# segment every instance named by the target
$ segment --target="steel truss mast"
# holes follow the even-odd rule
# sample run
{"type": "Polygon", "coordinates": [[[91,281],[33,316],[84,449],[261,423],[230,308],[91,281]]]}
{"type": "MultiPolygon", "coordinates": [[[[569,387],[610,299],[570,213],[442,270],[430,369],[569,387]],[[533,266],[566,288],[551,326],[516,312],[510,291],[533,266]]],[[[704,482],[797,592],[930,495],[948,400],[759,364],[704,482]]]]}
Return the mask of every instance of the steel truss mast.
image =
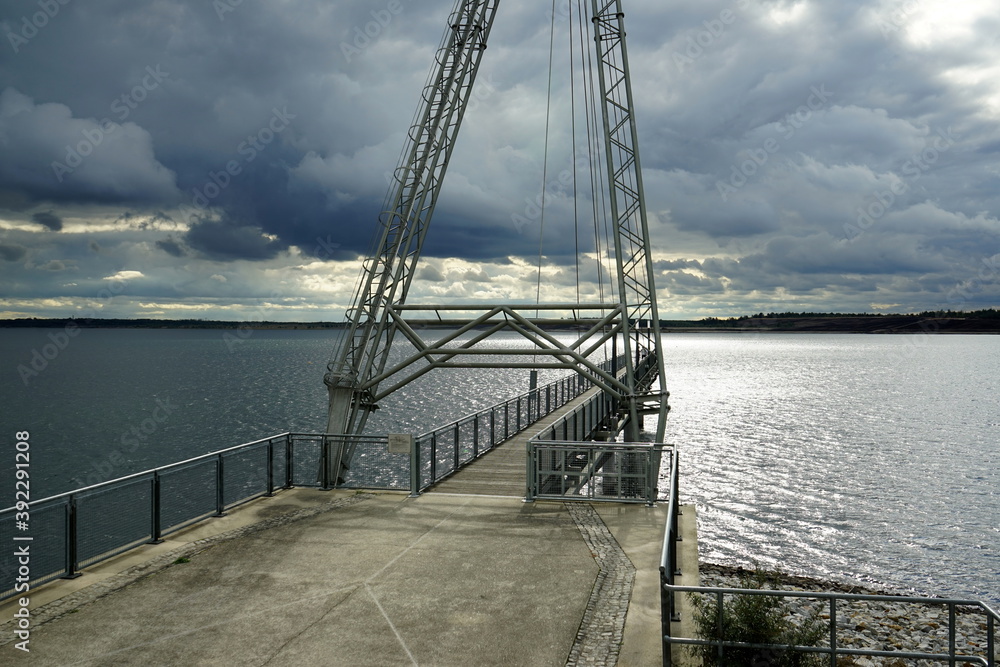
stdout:
{"type": "MultiPolygon", "coordinates": [[[[422,374],[440,367],[502,367],[561,368],[575,370],[618,399],[628,440],[637,440],[643,413],[659,415],[656,441],[662,441],[668,408],[666,390],[655,389],[654,380],[664,377],[659,326],[625,40],[621,0],[591,0],[604,126],[604,146],[609,187],[618,286],[616,303],[593,304],[414,306],[405,303],[441,187],[499,5],[499,0],[457,0],[387,196],[387,209],[381,214],[374,251],[364,262],[361,278],[347,317],[349,326],[328,366],[324,380],[329,392],[328,434],[359,435],[379,401],[422,374]],[[417,333],[422,321],[408,317],[417,310],[433,316],[432,321],[440,323],[444,314],[463,314],[448,320],[457,330],[430,344],[417,333]],[[576,323],[580,336],[570,344],[563,344],[543,328],[547,318],[536,317],[539,311],[572,313],[572,320],[560,319],[559,324],[576,323]],[[606,372],[588,358],[610,341],[626,341],[621,372],[606,372]],[[488,337],[501,331],[514,331],[533,344],[533,348],[514,350],[489,346],[488,337]],[[390,367],[389,350],[398,332],[414,346],[416,353],[390,367]],[[540,362],[510,364],[508,355],[527,353],[542,357],[540,362]],[[497,359],[486,363],[478,360],[484,356],[497,359]]],[[[328,456],[330,479],[341,480],[352,459],[350,439],[338,439],[337,449],[328,456]]]]}

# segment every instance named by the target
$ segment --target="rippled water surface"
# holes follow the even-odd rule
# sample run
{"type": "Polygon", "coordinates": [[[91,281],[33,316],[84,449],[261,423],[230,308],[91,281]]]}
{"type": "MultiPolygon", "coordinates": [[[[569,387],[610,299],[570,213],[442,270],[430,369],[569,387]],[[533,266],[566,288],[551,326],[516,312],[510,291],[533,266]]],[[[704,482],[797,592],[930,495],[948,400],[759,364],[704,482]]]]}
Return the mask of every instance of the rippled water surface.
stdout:
{"type": "MultiPolygon", "coordinates": [[[[672,334],[665,337],[672,411],[666,437],[682,451],[682,496],[699,507],[700,547],[705,558],[734,563],[756,562],[816,576],[874,580],[898,587],[1000,601],[1000,339],[992,336],[879,336],[804,334],[672,334]]],[[[135,472],[288,430],[314,432],[325,427],[326,396],[321,377],[337,332],[303,331],[253,331],[250,335],[208,330],[84,330],[25,386],[16,368],[49,342],[51,330],[0,330],[4,380],[0,393],[2,431],[31,430],[33,489],[36,498],[135,472]]],[[[371,432],[424,431],[528,389],[527,370],[433,372],[387,401],[373,419],[371,432]]],[[[0,493],[13,496],[11,461],[0,461],[0,493]]]]}
{"type": "Polygon", "coordinates": [[[801,334],[746,335],[667,335],[668,379],[673,404],[667,438],[682,450],[682,496],[698,504],[701,551],[709,559],[734,563],[755,562],[818,576],[875,580],[899,587],[1000,601],[1000,339],[990,336],[880,336],[801,334]]]}

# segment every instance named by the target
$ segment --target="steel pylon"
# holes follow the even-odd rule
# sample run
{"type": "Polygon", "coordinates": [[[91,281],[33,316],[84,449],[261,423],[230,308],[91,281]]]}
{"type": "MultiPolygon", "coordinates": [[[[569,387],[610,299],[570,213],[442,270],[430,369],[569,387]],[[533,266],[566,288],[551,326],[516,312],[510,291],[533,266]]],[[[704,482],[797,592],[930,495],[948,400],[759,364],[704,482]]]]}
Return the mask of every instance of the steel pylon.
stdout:
{"type": "MultiPolygon", "coordinates": [[[[625,41],[621,1],[592,0],[592,21],[599,64],[606,160],[610,187],[619,301],[600,304],[518,304],[475,306],[410,306],[405,301],[499,5],[499,0],[457,0],[424,92],[400,162],[393,175],[385,211],[380,215],[375,250],[365,261],[351,308],[347,312],[348,327],[333,355],[324,378],[329,393],[328,434],[359,435],[379,401],[417,377],[440,367],[509,367],[510,349],[490,347],[487,338],[500,331],[516,331],[535,346],[526,351],[543,359],[529,367],[573,369],[618,399],[627,440],[638,440],[644,414],[659,414],[656,441],[662,441],[668,408],[666,391],[654,389],[655,380],[664,378],[659,327],[625,41]],[[452,318],[456,331],[431,344],[423,340],[411,314],[420,310],[443,322],[442,313],[473,312],[472,317],[452,318]],[[569,312],[584,332],[571,344],[562,344],[544,328],[549,319],[536,316],[541,310],[569,312]],[[622,372],[608,372],[587,358],[607,343],[619,338],[626,343],[622,372]],[[402,333],[417,351],[401,362],[388,367],[389,350],[397,333],[402,333]],[[475,361],[484,356],[497,358],[491,362],[475,361]]],[[[340,438],[327,459],[329,480],[342,480],[353,455],[350,439],[340,438]]]]}

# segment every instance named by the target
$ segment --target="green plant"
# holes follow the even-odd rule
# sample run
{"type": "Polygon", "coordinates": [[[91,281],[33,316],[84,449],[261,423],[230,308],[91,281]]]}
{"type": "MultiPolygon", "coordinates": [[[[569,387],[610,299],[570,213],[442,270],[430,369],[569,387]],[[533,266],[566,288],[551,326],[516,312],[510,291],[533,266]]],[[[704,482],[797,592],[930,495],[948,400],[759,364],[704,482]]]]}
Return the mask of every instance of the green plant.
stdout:
{"type": "MultiPolygon", "coordinates": [[[[726,647],[721,658],[717,645],[693,646],[695,654],[706,667],[807,667],[828,663],[826,655],[789,650],[788,646],[815,646],[824,634],[824,626],[815,615],[805,620],[792,620],[787,599],[775,596],[749,594],[724,596],[721,611],[721,636],[720,631],[720,612],[717,596],[696,594],[691,597],[697,636],[701,639],[754,644],[767,644],[768,648],[726,647]]],[[[740,576],[740,588],[759,589],[773,588],[765,574],[758,570],[740,576]]]]}

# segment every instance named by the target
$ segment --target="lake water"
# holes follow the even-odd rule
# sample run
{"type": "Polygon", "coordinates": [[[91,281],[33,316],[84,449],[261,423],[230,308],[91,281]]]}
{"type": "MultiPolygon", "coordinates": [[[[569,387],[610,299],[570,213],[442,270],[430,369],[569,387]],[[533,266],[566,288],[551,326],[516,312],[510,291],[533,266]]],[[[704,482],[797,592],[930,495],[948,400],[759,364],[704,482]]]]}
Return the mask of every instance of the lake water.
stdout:
{"type": "MultiPolygon", "coordinates": [[[[666,438],[681,450],[682,498],[698,504],[701,555],[717,562],[761,565],[818,577],[875,582],[925,592],[1000,601],[1000,339],[992,336],[877,336],[825,334],[671,334],[664,337],[672,407],[666,438]]],[[[31,431],[33,498],[38,498],[285,431],[317,432],[325,426],[326,392],[321,380],[337,331],[252,331],[243,335],[215,330],[82,330],[51,358],[44,369],[24,380],[18,366],[29,367],[35,349],[41,353],[57,329],[0,330],[0,352],[4,361],[0,424],[9,441],[20,430],[31,431]]],[[[528,389],[527,370],[434,372],[387,401],[373,419],[369,432],[421,432],[528,389]]],[[[13,498],[12,458],[0,462],[0,494],[13,498]]]]}

